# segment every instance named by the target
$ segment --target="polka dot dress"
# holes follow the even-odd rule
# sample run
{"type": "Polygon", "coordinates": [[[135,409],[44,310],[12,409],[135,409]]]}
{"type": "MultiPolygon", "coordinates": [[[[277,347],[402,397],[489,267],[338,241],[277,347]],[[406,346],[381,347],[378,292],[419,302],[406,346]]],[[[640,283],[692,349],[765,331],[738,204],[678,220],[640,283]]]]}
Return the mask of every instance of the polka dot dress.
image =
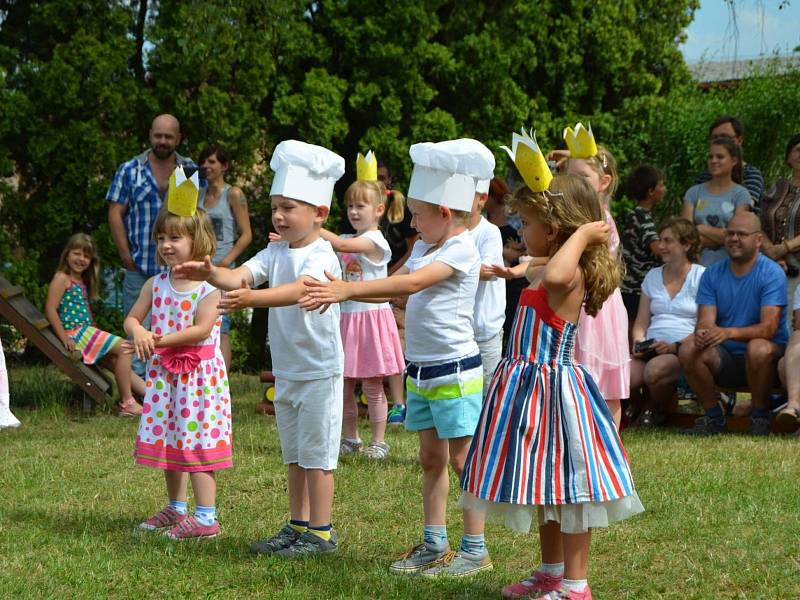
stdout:
{"type": "MultiPolygon", "coordinates": [[[[149,364],[146,380],[146,393],[136,441],[135,463],[162,469],[187,472],[219,470],[232,467],[231,427],[231,406],[228,379],[219,344],[221,318],[217,319],[209,337],[199,346],[214,345],[214,358],[202,360],[190,373],[171,374],[162,364],[157,354],[149,364]]],[[[174,289],[166,272],[154,278],[151,312],[151,330],[156,335],[164,335],[182,330],[193,325],[198,303],[216,289],[205,282],[193,290],[180,293],[174,289]]]]}

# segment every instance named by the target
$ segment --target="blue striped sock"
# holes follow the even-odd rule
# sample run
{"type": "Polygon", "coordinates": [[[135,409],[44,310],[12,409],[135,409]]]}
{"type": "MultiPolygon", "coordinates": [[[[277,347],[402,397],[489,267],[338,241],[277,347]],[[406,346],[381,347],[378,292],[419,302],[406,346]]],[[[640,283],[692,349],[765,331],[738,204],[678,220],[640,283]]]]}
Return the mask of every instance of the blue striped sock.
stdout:
{"type": "Polygon", "coordinates": [[[478,557],[482,556],[487,552],[485,542],[485,538],[484,534],[465,534],[462,535],[460,547],[460,552],[466,554],[478,557]]]}
{"type": "Polygon", "coordinates": [[[426,546],[433,551],[442,551],[447,547],[448,543],[446,525],[424,525],[423,534],[423,538],[426,546]]]}
{"type": "Polygon", "coordinates": [[[194,516],[201,525],[210,526],[216,521],[216,508],[213,506],[206,506],[196,505],[194,516]]]}
{"type": "Polygon", "coordinates": [[[174,500],[170,499],[169,506],[175,510],[179,514],[184,515],[188,513],[188,501],[182,501],[174,500]]]}

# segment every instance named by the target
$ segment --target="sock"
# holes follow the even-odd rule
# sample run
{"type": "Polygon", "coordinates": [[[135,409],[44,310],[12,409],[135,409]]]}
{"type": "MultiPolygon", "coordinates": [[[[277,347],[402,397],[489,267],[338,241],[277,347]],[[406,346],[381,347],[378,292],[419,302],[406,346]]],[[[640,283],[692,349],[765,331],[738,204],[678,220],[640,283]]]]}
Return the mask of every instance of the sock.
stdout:
{"type": "Polygon", "coordinates": [[[188,501],[182,501],[174,500],[170,499],[169,506],[175,510],[179,514],[184,515],[188,513],[188,501]]]}
{"type": "Polygon", "coordinates": [[[472,556],[481,557],[487,554],[484,534],[465,534],[462,535],[460,547],[460,553],[468,554],[472,556]]]}
{"type": "Polygon", "coordinates": [[[588,584],[586,579],[578,580],[562,579],[561,585],[563,589],[567,591],[584,592],[588,584]]]}
{"type": "Polygon", "coordinates": [[[752,411],[751,416],[754,419],[758,418],[767,419],[769,418],[769,413],[768,409],[760,408],[753,407],[752,411]]]}
{"type": "Polygon", "coordinates": [[[289,522],[289,526],[296,530],[297,532],[302,533],[308,530],[309,526],[309,521],[290,519],[289,522]]]}
{"type": "Polygon", "coordinates": [[[564,571],[564,563],[563,562],[559,563],[541,563],[536,570],[537,571],[552,577],[563,577],[564,571]]]}
{"type": "Polygon", "coordinates": [[[705,411],[705,414],[707,418],[715,422],[724,422],[724,414],[722,409],[719,404],[715,404],[714,407],[705,411]]]}
{"type": "Polygon", "coordinates": [[[443,551],[448,545],[446,525],[424,525],[423,534],[424,543],[431,551],[443,551]]]}
{"type": "Polygon", "coordinates": [[[326,525],[314,526],[309,526],[308,531],[326,541],[329,541],[331,538],[332,530],[332,526],[330,523],[326,525]]]}
{"type": "Polygon", "coordinates": [[[202,525],[208,526],[213,524],[216,520],[216,508],[213,506],[206,506],[196,505],[194,515],[198,522],[202,525]]]}

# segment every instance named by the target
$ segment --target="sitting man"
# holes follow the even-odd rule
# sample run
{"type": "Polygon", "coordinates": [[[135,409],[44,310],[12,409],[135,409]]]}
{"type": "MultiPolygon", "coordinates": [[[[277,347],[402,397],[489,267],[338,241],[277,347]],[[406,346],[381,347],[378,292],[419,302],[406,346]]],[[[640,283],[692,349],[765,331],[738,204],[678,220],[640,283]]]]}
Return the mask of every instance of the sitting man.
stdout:
{"type": "Polygon", "coordinates": [[[768,403],[771,388],[776,381],[776,366],[784,351],[788,338],[786,315],[786,277],[778,264],[760,253],[762,237],[759,218],[750,211],[734,215],[725,231],[725,246],[728,258],[708,267],[701,278],[697,295],[698,317],[695,332],[679,349],[679,359],[689,384],[704,408],[705,415],[697,420],[694,427],[683,432],[697,436],[719,433],[725,431],[725,415],[716,397],[715,384],[725,387],[749,386],[753,400],[752,431],[753,435],[768,435],[770,428],[768,403]]]}

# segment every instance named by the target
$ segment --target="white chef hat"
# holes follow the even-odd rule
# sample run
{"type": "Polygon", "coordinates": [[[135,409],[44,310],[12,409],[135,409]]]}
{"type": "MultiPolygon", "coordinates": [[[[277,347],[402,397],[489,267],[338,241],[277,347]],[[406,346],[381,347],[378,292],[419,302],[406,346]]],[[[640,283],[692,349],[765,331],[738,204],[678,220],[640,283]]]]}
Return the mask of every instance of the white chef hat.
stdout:
{"type": "Polygon", "coordinates": [[[495,162],[492,152],[483,144],[473,139],[465,138],[436,143],[426,142],[412,145],[409,152],[414,165],[407,197],[467,212],[471,211],[475,192],[481,193],[488,191],[489,181],[493,177],[495,162]]]}
{"type": "Polygon", "coordinates": [[[271,158],[270,167],[275,173],[269,195],[280,195],[317,206],[330,207],[335,182],[345,173],[345,161],[341,156],[325,148],[295,140],[285,140],[278,144],[271,158]]]}

